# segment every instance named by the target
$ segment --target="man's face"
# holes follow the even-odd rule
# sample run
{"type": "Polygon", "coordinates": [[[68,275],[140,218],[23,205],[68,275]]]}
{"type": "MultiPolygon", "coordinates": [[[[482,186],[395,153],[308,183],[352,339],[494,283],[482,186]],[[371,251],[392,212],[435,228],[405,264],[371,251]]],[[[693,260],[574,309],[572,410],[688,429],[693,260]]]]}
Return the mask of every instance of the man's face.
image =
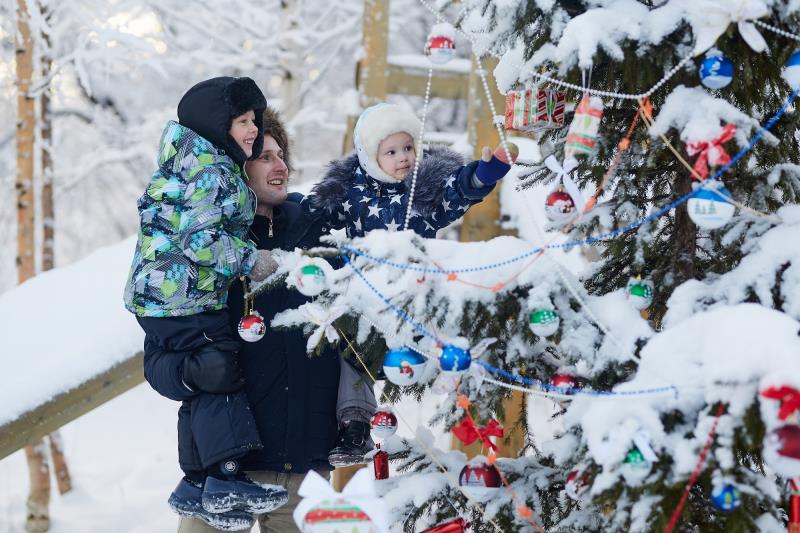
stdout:
{"type": "Polygon", "coordinates": [[[269,135],[264,135],[264,149],[258,158],[245,162],[245,169],[249,178],[249,185],[256,195],[258,204],[273,207],[282,203],[286,200],[288,193],[288,169],[283,160],[283,153],[274,138],[269,135]]]}

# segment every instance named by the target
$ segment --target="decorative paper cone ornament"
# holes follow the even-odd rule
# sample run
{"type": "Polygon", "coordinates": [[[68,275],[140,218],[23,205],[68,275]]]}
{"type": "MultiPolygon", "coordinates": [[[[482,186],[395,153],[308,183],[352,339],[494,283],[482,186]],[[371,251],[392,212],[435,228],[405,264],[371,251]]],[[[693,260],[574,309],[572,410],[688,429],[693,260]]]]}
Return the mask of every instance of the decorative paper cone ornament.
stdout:
{"type": "Polygon", "coordinates": [[[441,355],[439,357],[439,361],[441,370],[447,372],[461,372],[467,370],[471,363],[471,357],[469,351],[452,345],[448,345],[443,348],[441,355]]]}
{"type": "Polygon", "coordinates": [[[312,508],[305,516],[302,529],[302,533],[335,533],[339,532],[356,533],[378,533],[378,530],[367,515],[357,506],[342,498],[331,500],[322,501],[312,508]]]}
{"type": "Polygon", "coordinates": [[[634,308],[640,311],[650,306],[653,300],[654,288],[652,281],[646,279],[642,279],[638,277],[633,277],[628,281],[627,290],[627,296],[629,301],[634,308]]]}
{"type": "Polygon", "coordinates": [[[796,50],[789,58],[782,72],[782,76],[792,89],[796,89],[800,88],[800,50],[796,50]]]}
{"type": "Polygon", "coordinates": [[[687,202],[687,210],[692,221],[699,227],[705,230],[712,230],[723,226],[729,222],[733,216],[736,208],[733,204],[725,200],[723,197],[731,198],[730,194],[724,186],[720,185],[716,188],[712,183],[707,186],[702,188],[693,196],[687,202]]]}
{"type": "Polygon", "coordinates": [[[763,457],[766,463],[776,472],[783,477],[788,478],[793,478],[800,477],[800,426],[793,424],[789,424],[777,428],[770,432],[765,436],[763,448],[763,457]]]}
{"type": "Polygon", "coordinates": [[[238,333],[242,339],[248,342],[256,342],[263,338],[266,332],[266,325],[262,316],[256,311],[253,312],[241,318],[238,324],[238,333]]]}
{"type": "Polygon", "coordinates": [[[298,291],[305,296],[312,297],[318,295],[327,288],[327,280],[323,269],[315,264],[304,264],[295,269],[293,274],[296,286],[298,291]]]}
{"type": "Polygon", "coordinates": [[[372,434],[377,440],[385,439],[395,434],[397,430],[398,422],[395,414],[388,407],[381,407],[372,417],[371,422],[372,434]]]}
{"type": "Polygon", "coordinates": [[[576,215],[576,206],[573,199],[564,189],[560,184],[557,189],[549,194],[546,199],[545,206],[545,212],[548,218],[553,222],[562,223],[569,221],[576,215]]]}
{"type": "Polygon", "coordinates": [[[578,500],[589,490],[590,480],[588,473],[584,472],[580,469],[576,468],[569,473],[565,484],[565,492],[568,497],[573,500],[578,500]]]}
{"type": "Polygon", "coordinates": [[[453,26],[448,23],[436,23],[433,27],[427,38],[424,51],[428,55],[431,62],[435,64],[444,64],[455,58],[455,40],[454,42],[455,32],[453,26]]]}
{"type": "Polygon", "coordinates": [[[577,155],[591,155],[594,151],[599,129],[600,122],[603,114],[603,107],[602,100],[598,97],[592,97],[585,95],[577,107],[575,113],[573,120],[570,126],[564,147],[564,160],[577,155]]]}
{"type": "Polygon", "coordinates": [[[714,506],[716,509],[726,512],[730,512],[735,510],[741,505],[740,492],[735,486],[729,483],[724,483],[714,482],[712,490],[711,499],[714,506]]]}
{"type": "Polygon", "coordinates": [[[502,486],[502,482],[499,473],[494,466],[484,461],[474,463],[464,466],[459,475],[459,484],[466,493],[471,497],[476,498],[480,498],[493,493],[502,486]]]}
{"type": "Polygon", "coordinates": [[[548,337],[553,335],[559,330],[560,320],[555,310],[547,308],[538,308],[531,313],[529,319],[529,326],[533,333],[541,337],[548,337]]]}
{"type": "Polygon", "coordinates": [[[554,89],[525,88],[518,90],[509,91],[506,96],[505,129],[529,133],[564,127],[564,120],[565,94],[554,89]]]}
{"type": "Polygon", "coordinates": [[[713,51],[708,53],[706,57],[699,66],[698,73],[702,84],[707,87],[714,90],[723,88],[730,84],[732,80],[734,71],[733,62],[718,51],[713,51]]]}
{"type": "Polygon", "coordinates": [[[384,359],[383,370],[388,380],[397,385],[407,386],[415,384],[421,379],[426,361],[422,355],[406,347],[391,350],[387,353],[384,359]]]}

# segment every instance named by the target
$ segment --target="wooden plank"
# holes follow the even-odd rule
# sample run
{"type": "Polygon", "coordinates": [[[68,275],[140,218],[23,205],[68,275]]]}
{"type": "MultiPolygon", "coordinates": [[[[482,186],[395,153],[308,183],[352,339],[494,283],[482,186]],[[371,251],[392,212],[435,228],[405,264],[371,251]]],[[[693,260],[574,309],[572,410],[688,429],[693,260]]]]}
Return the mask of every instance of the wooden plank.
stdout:
{"type": "Polygon", "coordinates": [[[514,428],[513,425],[522,415],[525,399],[525,395],[519,391],[512,391],[512,395],[508,398],[504,399],[503,406],[505,412],[504,421],[504,437],[495,439],[498,446],[498,456],[514,458],[518,457],[520,451],[525,444],[525,438],[524,431],[519,427],[514,428]]]}
{"type": "Polygon", "coordinates": [[[0,427],[0,460],[27,445],[37,442],[46,435],[143,382],[143,351],[137,354],[74,388],[58,395],[49,401],[11,421],[0,427]]]}
{"type": "MultiPolygon", "coordinates": [[[[388,78],[387,91],[392,94],[424,96],[427,82],[427,73],[423,74],[410,73],[402,67],[390,64],[387,68],[388,78]]],[[[431,86],[431,98],[462,99],[466,100],[468,95],[469,76],[464,74],[447,72],[434,72],[434,77],[431,86]]]]}
{"type": "Polygon", "coordinates": [[[18,249],[17,256],[18,282],[22,283],[35,275],[34,213],[35,211],[33,177],[34,167],[35,99],[29,95],[33,74],[33,43],[30,29],[28,8],[26,0],[17,0],[17,27],[15,47],[17,98],[16,147],[17,170],[15,183],[17,204],[17,239],[18,249]]]}
{"type": "Polygon", "coordinates": [[[389,0],[365,0],[364,5],[362,30],[364,54],[359,63],[358,74],[358,86],[361,96],[361,107],[365,108],[385,100],[387,92],[387,60],[389,17],[389,0]]]}

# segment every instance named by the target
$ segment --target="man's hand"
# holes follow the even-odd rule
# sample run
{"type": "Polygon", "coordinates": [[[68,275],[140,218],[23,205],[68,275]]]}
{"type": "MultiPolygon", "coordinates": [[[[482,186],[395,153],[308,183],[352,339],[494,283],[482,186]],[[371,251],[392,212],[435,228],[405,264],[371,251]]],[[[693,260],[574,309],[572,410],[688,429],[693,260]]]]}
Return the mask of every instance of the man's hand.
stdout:
{"type": "Polygon", "coordinates": [[[519,150],[515,144],[507,142],[505,147],[501,144],[493,152],[487,145],[482,148],[481,159],[476,170],[475,175],[481,184],[486,185],[493,185],[505,176],[518,156],[519,150]],[[508,161],[508,154],[511,158],[511,162],[508,161]]]}
{"type": "Polygon", "coordinates": [[[243,388],[244,380],[238,357],[239,343],[235,341],[223,341],[208,344],[198,349],[186,357],[183,362],[183,382],[190,388],[196,391],[219,394],[235,392],[243,388]]]}
{"type": "Polygon", "coordinates": [[[278,265],[269,250],[257,250],[257,259],[252,269],[249,274],[249,278],[254,281],[262,281],[277,270],[278,265]]]}

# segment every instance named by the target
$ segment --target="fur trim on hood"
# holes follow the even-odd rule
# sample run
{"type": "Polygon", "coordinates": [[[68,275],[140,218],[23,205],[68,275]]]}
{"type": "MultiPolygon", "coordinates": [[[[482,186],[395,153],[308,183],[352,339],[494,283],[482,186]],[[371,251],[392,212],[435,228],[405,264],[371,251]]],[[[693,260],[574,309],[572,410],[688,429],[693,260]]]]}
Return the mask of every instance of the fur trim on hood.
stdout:
{"type": "Polygon", "coordinates": [[[378,149],[381,142],[392,134],[403,132],[411,136],[416,149],[419,144],[419,134],[422,124],[413,112],[395,104],[379,103],[364,110],[360,116],[354,128],[354,144],[359,161],[362,167],[371,176],[377,180],[386,183],[394,183],[398,181],[381,169],[377,161],[378,149]]]}
{"type": "MultiPolygon", "coordinates": [[[[431,148],[425,152],[419,167],[413,205],[423,216],[429,216],[441,203],[444,197],[446,181],[464,165],[463,156],[447,148],[431,148]]],[[[353,185],[354,172],[360,167],[358,154],[352,154],[348,157],[332,161],[325,175],[312,189],[311,203],[314,208],[332,212],[346,201],[353,185]]],[[[413,174],[413,168],[403,182],[380,183],[369,175],[365,176],[367,183],[371,181],[379,186],[388,193],[408,194],[413,174]]]]}

